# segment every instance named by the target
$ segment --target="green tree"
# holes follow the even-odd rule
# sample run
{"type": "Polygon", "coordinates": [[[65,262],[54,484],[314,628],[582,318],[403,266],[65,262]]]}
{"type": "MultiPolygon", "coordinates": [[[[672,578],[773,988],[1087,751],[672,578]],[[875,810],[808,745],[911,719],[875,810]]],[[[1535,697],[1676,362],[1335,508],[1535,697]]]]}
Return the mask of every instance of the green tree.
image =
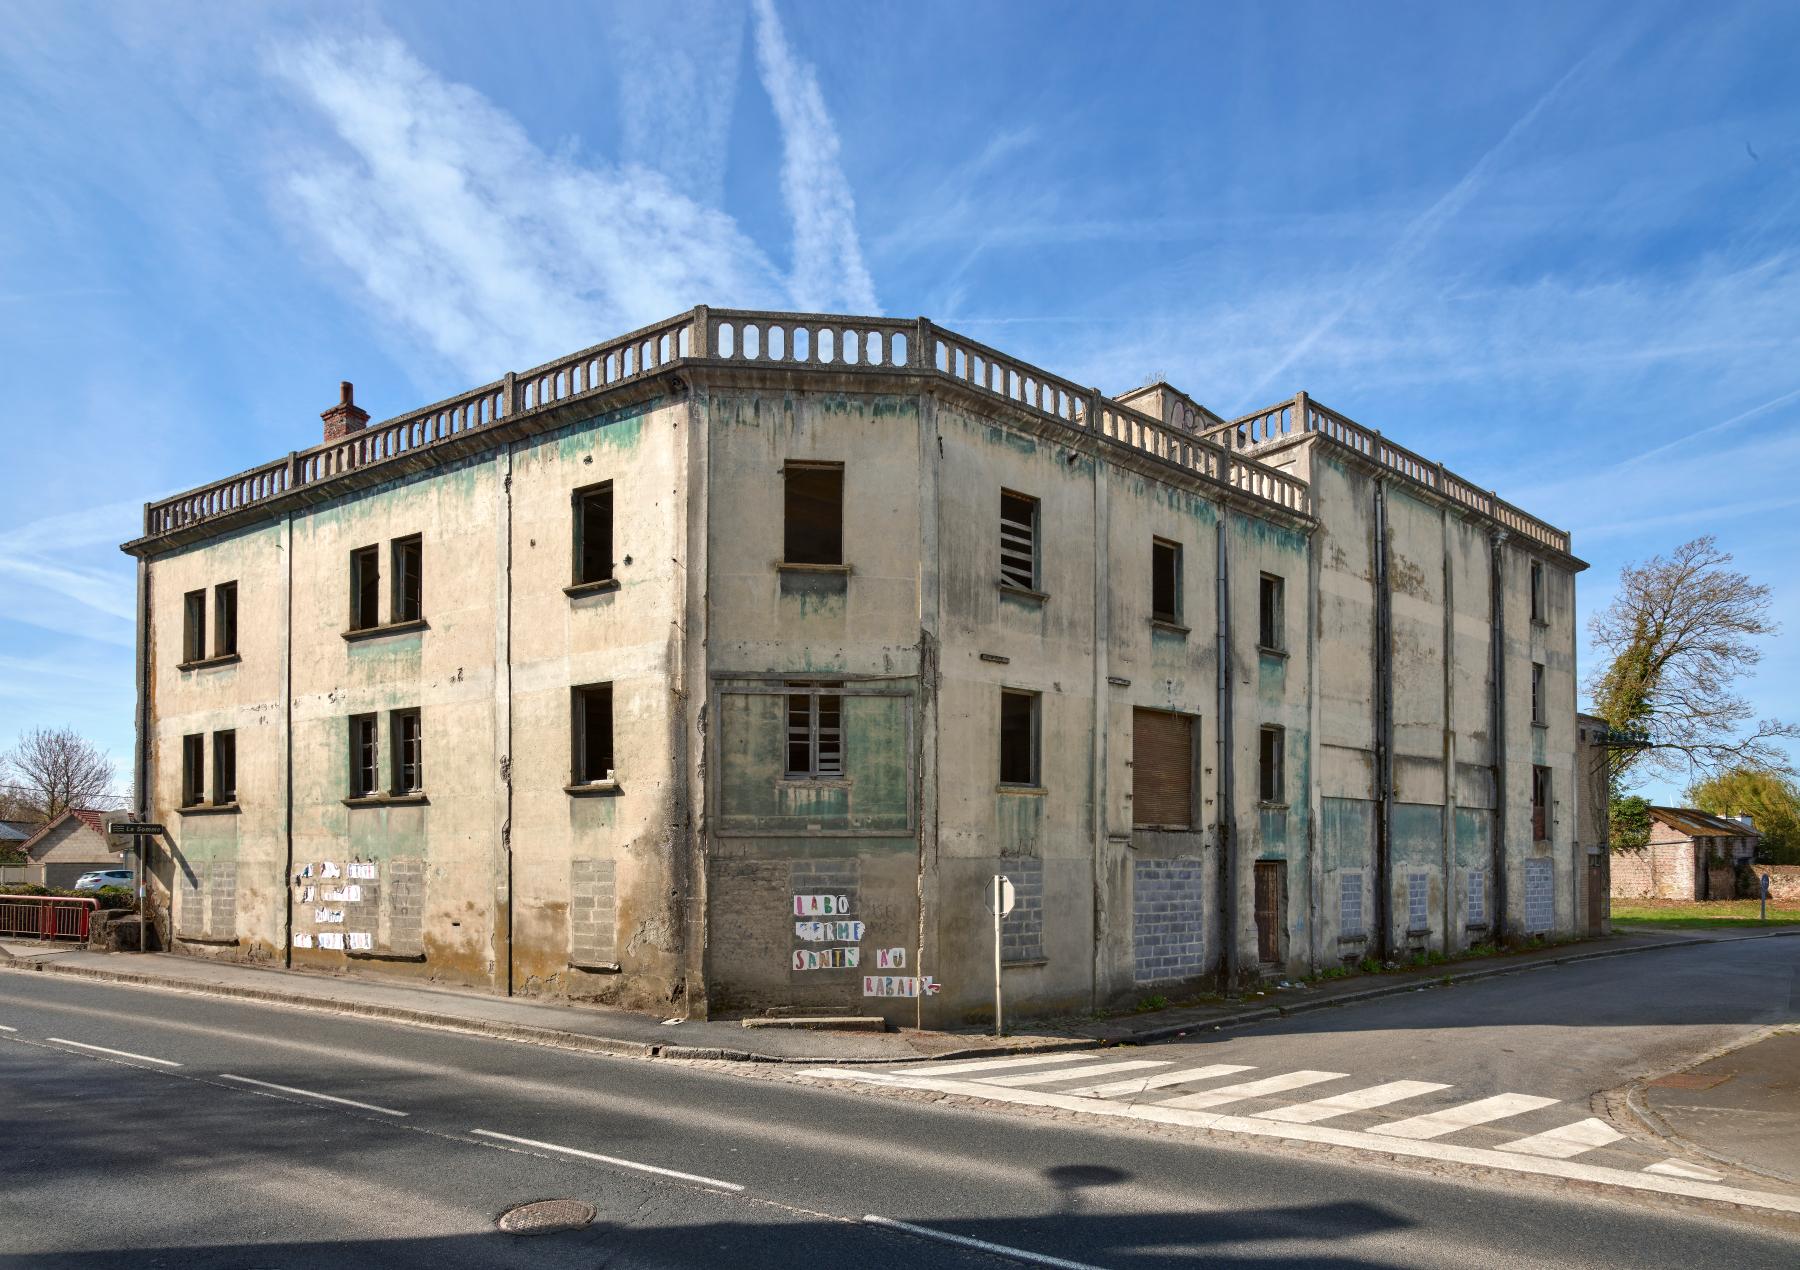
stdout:
{"type": "Polygon", "coordinates": [[[1721,816],[1750,815],[1762,837],[1759,858],[1774,863],[1800,863],[1800,785],[1779,772],[1741,765],[1689,786],[1685,796],[1693,807],[1721,816]]]}
{"type": "Polygon", "coordinates": [[[1638,773],[1703,777],[1743,765],[1785,772],[1791,770],[1783,742],[1800,737],[1800,727],[1774,719],[1757,719],[1751,705],[1736,692],[1737,681],[1751,674],[1762,655],[1754,640],[1778,633],[1769,617],[1770,589],[1729,568],[1732,557],[1705,535],[1660,556],[1622,568],[1619,589],[1609,605],[1591,618],[1590,634],[1606,659],[1589,686],[1597,713],[1615,729],[1642,742],[1613,749],[1610,774],[1616,791],[1624,791],[1627,776],[1638,773]]]}
{"type": "Polygon", "coordinates": [[[1610,845],[1613,850],[1635,850],[1645,847],[1648,843],[1651,826],[1648,800],[1638,795],[1621,795],[1615,790],[1609,810],[1610,845]]]}

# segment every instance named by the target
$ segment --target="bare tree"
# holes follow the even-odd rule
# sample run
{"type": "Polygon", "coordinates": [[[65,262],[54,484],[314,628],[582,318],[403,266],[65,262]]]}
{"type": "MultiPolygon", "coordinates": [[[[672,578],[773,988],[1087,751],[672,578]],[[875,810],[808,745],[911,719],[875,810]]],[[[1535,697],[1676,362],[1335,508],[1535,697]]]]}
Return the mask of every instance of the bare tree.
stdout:
{"type": "Polygon", "coordinates": [[[0,757],[0,782],[4,782],[15,806],[23,810],[26,818],[47,822],[71,807],[88,807],[116,801],[110,792],[115,768],[104,752],[71,729],[39,729],[22,734],[18,744],[0,757]]]}
{"type": "Polygon", "coordinates": [[[1628,771],[1638,767],[1666,774],[1703,775],[1742,765],[1792,771],[1782,741],[1800,737],[1800,727],[1773,719],[1756,719],[1752,706],[1734,691],[1738,680],[1752,673],[1762,654],[1751,640],[1779,631],[1768,617],[1770,589],[1727,567],[1732,559],[1709,534],[1686,543],[1665,556],[1624,567],[1618,592],[1610,605],[1590,620],[1590,636],[1611,658],[1588,685],[1598,714],[1617,730],[1638,736],[1643,743],[1612,750],[1615,791],[1628,771]]]}

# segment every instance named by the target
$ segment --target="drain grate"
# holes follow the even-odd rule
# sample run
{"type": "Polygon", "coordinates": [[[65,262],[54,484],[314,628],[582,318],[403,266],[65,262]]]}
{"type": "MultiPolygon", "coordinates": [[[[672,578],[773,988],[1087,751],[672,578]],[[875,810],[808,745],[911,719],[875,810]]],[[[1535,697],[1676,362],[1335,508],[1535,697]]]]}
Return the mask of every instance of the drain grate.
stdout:
{"type": "Polygon", "coordinates": [[[597,1210],[591,1205],[573,1199],[555,1199],[527,1203],[513,1207],[500,1216],[497,1224],[501,1230],[518,1235],[532,1235],[579,1229],[589,1225],[595,1218],[597,1210]]]}

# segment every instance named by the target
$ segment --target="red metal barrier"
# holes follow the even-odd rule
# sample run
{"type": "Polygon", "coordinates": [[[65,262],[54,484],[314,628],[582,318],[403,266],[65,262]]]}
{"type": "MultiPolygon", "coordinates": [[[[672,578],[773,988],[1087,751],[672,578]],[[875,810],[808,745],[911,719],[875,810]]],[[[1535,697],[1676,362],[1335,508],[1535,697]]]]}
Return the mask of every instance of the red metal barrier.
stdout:
{"type": "Polygon", "coordinates": [[[0,895],[0,936],[9,935],[45,940],[60,939],[87,940],[92,916],[99,904],[95,899],[53,896],[0,895]]]}

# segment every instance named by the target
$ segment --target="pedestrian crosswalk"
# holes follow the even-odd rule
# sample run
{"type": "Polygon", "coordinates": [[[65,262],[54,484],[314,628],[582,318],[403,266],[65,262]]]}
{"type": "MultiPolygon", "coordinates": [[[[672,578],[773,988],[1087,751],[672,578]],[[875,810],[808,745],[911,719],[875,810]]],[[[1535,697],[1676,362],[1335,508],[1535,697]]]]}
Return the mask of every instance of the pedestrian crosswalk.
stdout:
{"type": "Polygon", "coordinates": [[[1594,1116],[1570,1118],[1568,1104],[1555,1097],[1519,1092],[1462,1091],[1451,1083],[1413,1078],[1362,1080],[1348,1072],[1306,1069],[1271,1071],[1240,1063],[1192,1063],[1179,1051],[1147,1048],[1103,1058],[1096,1052],[998,1056],[887,1067],[810,1069],[807,1076],[823,1080],[938,1091],[1010,1103],[1036,1105],[1237,1133],[1356,1147],[1396,1155],[1455,1161],[1672,1193],[1734,1199],[1762,1194],[1733,1188],[1716,1170],[1664,1156],[1594,1116]]]}

